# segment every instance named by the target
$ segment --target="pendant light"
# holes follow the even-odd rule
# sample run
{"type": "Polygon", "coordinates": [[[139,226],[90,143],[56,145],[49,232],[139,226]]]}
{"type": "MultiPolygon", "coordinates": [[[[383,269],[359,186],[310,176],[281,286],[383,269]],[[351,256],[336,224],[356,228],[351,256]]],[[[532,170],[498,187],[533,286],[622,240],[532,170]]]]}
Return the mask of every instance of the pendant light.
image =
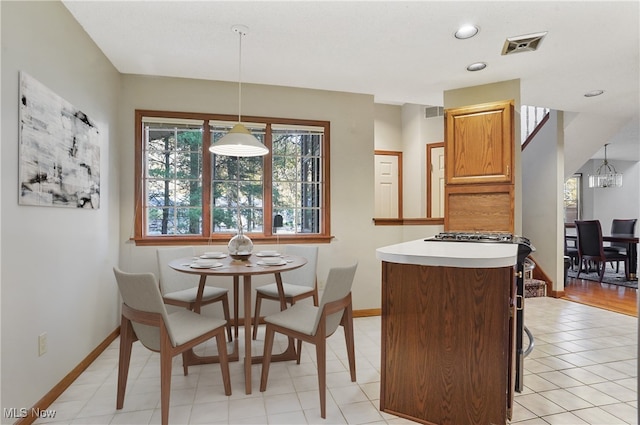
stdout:
{"type": "Polygon", "coordinates": [[[594,175],[589,175],[589,188],[595,188],[622,187],[622,174],[617,172],[615,168],[607,162],[607,148],[608,144],[604,144],[604,162],[599,166],[594,175]]]}
{"type": "Polygon", "coordinates": [[[241,106],[242,84],[241,76],[242,64],[242,39],[248,32],[248,27],[241,25],[234,25],[231,30],[238,35],[239,39],[238,94],[238,103],[239,107],[238,116],[238,121],[229,132],[209,147],[210,151],[215,154],[220,155],[243,157],[265,156],[268,152],[268,148],[257,139],[242,123],[241,106]]]}

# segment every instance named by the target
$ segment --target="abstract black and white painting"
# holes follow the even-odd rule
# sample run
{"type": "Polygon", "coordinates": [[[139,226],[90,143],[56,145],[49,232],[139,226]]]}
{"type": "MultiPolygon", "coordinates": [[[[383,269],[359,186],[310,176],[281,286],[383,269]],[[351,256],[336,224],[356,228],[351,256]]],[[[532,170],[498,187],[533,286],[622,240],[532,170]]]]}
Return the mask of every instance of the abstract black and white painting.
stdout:
{"type": "Polygon", "coordinates": [[[20,72],[20,123],[19,204],[24,205],[51,206],[97,209],[100,205],[100,161],[99,132],[93,121],[84,113],[59,96],[28,74],[20,72]]]}

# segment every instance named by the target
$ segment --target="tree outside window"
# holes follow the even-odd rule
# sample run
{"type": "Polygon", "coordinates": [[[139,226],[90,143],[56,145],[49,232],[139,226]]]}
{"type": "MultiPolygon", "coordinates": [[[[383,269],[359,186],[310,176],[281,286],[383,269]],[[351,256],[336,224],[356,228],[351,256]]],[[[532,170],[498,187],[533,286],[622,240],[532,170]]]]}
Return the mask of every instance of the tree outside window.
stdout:
{"type": "Polygon", "coordinates": [[[252,117],[242,121],[258,139],[270,149],[265,157],[231,157],[212,154],[207,148],[222,136],[232,127],[234,117],[204,114],[173,113],[154,111],[136,111],[136,176],[142,176],[136,184],[136,221],[135,239],[137,244],[208,243],[227,240],[241,228],[256,240],[273,238],[276,231],[280,240],[298,240],[306,242],[328,241],[330,237],[328,208],[326,203],[329,198],[328,151],[329,122],[317,121],[252,117]],[[283,216],[283,227],[273,229],[273,218],[277,215],[283,216]]]}
{"type": "Polygon", "coordinates": [[[582,174],[576,174],[566,180],[564,186],[564,223],[572,223],[576,220],[581,220],[581,206],[580,202],[581,198],[581,184],[582,174]]]}

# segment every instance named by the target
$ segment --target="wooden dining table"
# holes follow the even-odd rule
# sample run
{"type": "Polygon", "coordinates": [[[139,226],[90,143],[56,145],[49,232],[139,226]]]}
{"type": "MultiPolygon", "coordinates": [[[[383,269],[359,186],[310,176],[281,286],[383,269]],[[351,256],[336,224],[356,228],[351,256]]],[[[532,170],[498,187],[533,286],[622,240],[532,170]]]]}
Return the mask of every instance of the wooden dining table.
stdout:
{"type": "MultiPolygon", "coordinates": [[[[194,311],[200,314],[202,296],[208,276],[229,276],[233,278],[234,301],[234,350],[229,356],[229,361],[239,361],[238,343],[239,301],[238,297],[240,278],[241,276],[243,281],[244,343],[244,358],[245,386],[246,394],[251,394],[251,364],[262,362],[262,357],[252,357],[252,336],[251,327],[253,322],[251,317],[252,305],[252,276],[274,274],[280,298],[280,306],[283,311],[286,307],[281,273],[304,266],[308,261],[301,256],[287,255],[282,256],[282,264],[276,265],[267,265],[263,262],[266,257],[260,257],[259,253],[251,255],[247,260],[235,260],[228,256],[211,260],[222,264],[216,267],[193,267],[194,257],[176,259],[169,262],[169,266],[176,271],[200,276],[196,303],[194,311]]],[[[191,365],[218,362],[218,356],[198,356],[192,351],[183,358],[186,364],[191,365]]],[[[272,357],[272,361],[279,361],[296,359],[295,347],[292,339],[290,339],[287,349],[282,353],[272,357]]]]}
{"type": "MultiPolygon", "coordinates": [[[[638,280],[637,273],[637,246],[639,242],[639,238],[632,234],[611,234],[611,235],[602,235],[603,242],[610,242],[627,243],[627,257],[629,266],[628,271],[625,267],[625,276],[628,281],[638,280]]],[[[577,235],[568,234],[564,237],[568,240],[577,240],[577,235]]]]}

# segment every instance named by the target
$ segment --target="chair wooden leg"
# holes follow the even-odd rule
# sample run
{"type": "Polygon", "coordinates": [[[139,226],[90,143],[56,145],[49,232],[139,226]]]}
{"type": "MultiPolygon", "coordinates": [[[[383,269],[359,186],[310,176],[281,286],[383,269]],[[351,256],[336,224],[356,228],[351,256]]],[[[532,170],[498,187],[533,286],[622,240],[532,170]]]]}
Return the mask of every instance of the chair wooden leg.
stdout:
{"type": "Polygon", "coordinates": [[[585,265],[583,259],[580,257],[578,257],[578,271],[576,277],[577,280],[580,276],[583,266],[585,265]]]}
{"type": "Polygon", "coordinates": [[[302,340],[298,339],[297,341],[296,354],[296,360],[297,364],[300,364],[301,358],[302,340]]]}
{"type": "Polygon", "coordinates": [[[356,374],[355,359],[354,344],[353,323],[352,310],[350,306],[345,310],[345,312],[342,319],[342,323],[344,330],[348,358],[349,364],[351,381],[354,382],[356,381],[356,374]]]}
{"type": "Polygon", "coordinates": [[[606,267],[606,261],[602,261],[604,262],[598,262],[597,264],[599,275],[599,283],[602,283],[606,267]]]}
{"type": "Polygon", "coordinates": [[[229,368],[228,359],[227,348],[223,332],[219,332],[216,336],[217,345],[218,351],[219,364],[220,364],[225,392],[225,395],[229,396],[232,394],[229,368]]]}
{"type": "Polygon", "coordinates": [[[188,356],[186,352],[184,352],[182,353],[183,365],[183,370],[184,376],[187,376],[188,374],[188,369],[189,365],[188,356]]]}
{"type": "Polygon", "coordinates": [[[257,339],[257,335],[259,323],[259,314],[260,314],[262,295],[261,297],[260,293],[256,293],[256,298],[254,314],[254,320],[252,332],[252,339],[255,340],[257,339]]]}
{"type": "Polygon", "coordinates": [[[231,342],[233,341],[232,336],[232,325],[230,315],[229,303],[227,294],[225,294],[222,299],[222,303],[224,315],[226,321],[226,325],[228,341],[231,342]]]}
{"type": "Polygon", "coordinates": [[[260,388],[260,391],[263,392],[266,390],[267,383],[272,352],[273,343],[274,337],[274,330],[267,323],[265,339],[263,359],[260,388]]]}
{"type": "Polygon", "coordinates": [[[317,365],[318,371],[319,393],[320,401],[321,417],[326,420],[326,338],[322,337],[316,341],[316,347],[317,365]]]}
{"type": "Polygon", "coordinates": [[[129,368],[133,341],[134,343],[135,335],[131,322],[123,316],[121,322],[120,346],[119,355],[118,381],[117,388],[117,392],[116,409],[122,409],[124,401],[129,368]]]}
{"type": "Polygon", "coordinates": [[[161,399],[161,421],[162,425],[168,425],[169,421],[170,392],[171,382],[172,356],[168,335],[163,335],[161,338],[160,363],[161,399]]]}

